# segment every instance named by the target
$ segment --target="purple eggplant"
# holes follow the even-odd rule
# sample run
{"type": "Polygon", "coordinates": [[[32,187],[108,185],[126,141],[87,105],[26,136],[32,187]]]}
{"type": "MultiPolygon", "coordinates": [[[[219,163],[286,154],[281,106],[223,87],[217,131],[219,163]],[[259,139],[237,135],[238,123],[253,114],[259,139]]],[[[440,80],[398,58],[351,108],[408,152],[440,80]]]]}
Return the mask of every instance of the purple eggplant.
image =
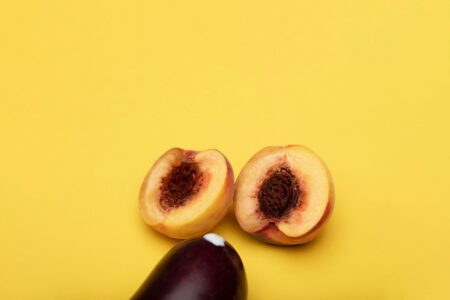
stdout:
{"type": "Polygon", "coordinates": [[[210,232],[202,238],[196,238],[179,243],[169,251],[157,265],[139,289],[131,299],[136,300],[147,299],[156,300],[245,300],[247,296],[247,282],[243,264],[236,250],[221,237],[210,232]]]}

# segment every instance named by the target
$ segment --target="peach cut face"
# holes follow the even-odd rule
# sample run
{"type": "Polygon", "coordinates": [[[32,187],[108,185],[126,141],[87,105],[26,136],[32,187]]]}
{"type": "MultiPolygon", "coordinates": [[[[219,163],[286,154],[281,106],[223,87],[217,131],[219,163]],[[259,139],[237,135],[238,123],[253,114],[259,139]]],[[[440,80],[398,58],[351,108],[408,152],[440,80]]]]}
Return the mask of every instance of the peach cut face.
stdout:
{"type": "Polygon", "coordinates": [[[304,243],[312,239],[320,230],[331,214],[334,203],[334,190],[331,175],[324,163],[314,152],[303,146],[288,146],[284,147],[266,147],[253,156],[240,173],[236,183],[236,192],[234,198],[234,208],[236,217],[240,225],[245,231],[266,242],[276,244],[297,244],[304,243]]]}
{"type": "Polygon", "coordinates": [[[223,154],[216,150],[196,151],[173,148],[162,155],[154,164],[145,178],[141,188],[139,199],[140,211],[144,221],[156,230],[172,238],[185,239],[203,235],[215,227],[225,215],[231,203],[234,190],[234,180],[233,171],[228,161],[223,154]]]}

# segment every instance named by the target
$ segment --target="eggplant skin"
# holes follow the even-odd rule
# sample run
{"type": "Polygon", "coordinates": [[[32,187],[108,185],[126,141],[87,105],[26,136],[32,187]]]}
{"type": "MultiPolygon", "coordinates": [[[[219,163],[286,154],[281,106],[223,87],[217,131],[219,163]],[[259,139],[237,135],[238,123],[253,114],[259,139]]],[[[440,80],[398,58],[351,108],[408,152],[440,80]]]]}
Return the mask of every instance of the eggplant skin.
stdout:
{"type": "Polygon", "coordinates": [[[247,299],[247,282],[243,263],[235,249],[227,242],[222,245],[216,245],[209,241],[203,238],[196,238],[181,242],[171,249],[156,266],[148,277],[131,299],[136,300],[150,299],[153,300],[243,300],[247,299]]]}

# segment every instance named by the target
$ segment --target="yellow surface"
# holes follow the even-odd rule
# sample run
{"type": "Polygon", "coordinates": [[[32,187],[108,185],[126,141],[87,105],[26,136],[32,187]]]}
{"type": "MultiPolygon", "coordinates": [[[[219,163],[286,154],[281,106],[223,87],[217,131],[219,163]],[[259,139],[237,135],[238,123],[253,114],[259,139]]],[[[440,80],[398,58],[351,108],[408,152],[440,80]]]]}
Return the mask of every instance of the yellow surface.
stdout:
{"type": "Polygon", "coordinates": [[[327,162],[335,179],[337,199],[334,214],[324,233],[310,245],[287,248],[265,245],[244,234],[230,215],[215,229],[236,247],[247,268],[250,300],[285,299],[450,299],[449,171],[450,167],[450,1],[167,1],[22,1],[1,1],[0,8],[0,299],[125,299],[133,293],[159,259],[175,242],[145,227],[138,213],[138,193],[142,179],[155,159],[173,145],[191,149],[219,148],[231,160],[236,176],[248,159],[263,146],[299,143],[311,147],[327,162]]]}

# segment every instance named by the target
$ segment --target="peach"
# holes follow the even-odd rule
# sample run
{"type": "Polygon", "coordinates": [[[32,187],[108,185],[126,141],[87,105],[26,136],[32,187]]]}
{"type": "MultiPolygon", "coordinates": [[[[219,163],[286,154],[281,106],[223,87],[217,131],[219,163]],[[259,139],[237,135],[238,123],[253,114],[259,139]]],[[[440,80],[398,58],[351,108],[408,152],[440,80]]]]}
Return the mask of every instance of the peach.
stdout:
{"type": "Polygon", "coordinates": [[[154,164],[146,176],[142,185],[139,197],[140,211],[144,221],[154,229],[172,238],[185,239],[200,236],[212,230],[223,218],[231,205],[234,191],[234,177],[232,168],[225,156],[220,152],[216,150],[197,151],[174,148],[164,153],[154,164]]]}
{"type": "Polygon", "coordinates": [[[236,191],[234,197],[234,211],[238,222],[242,229],[264,242],[283,245],[292,245],[305,243],[313,239],[322,228],[332,213],[335,198],[332,177],[324,162],[311,150],[304,146],[291,145],[284,147],[266,147],[253,156],[244,167],[240,173],[236,182],[236,191]]]}

